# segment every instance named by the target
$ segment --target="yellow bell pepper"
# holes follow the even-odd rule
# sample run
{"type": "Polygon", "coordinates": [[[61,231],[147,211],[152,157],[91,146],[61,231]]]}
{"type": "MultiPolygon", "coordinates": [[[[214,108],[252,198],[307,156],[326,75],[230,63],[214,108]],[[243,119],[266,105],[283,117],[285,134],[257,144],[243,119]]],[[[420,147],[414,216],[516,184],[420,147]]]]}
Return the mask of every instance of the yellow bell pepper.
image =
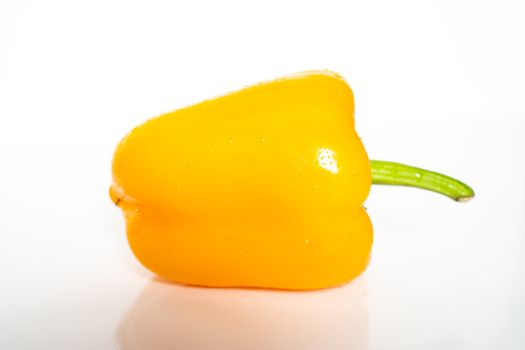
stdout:
{"type": "Polygon", "coordinates": [[[263,83],[154,118],[135,128],[119,144],[114,154],[111,198],[124,212],[129,243],[135,255],[145,267],[166,279],[186,284],[219,287],[252,287],[306,290],[341,285],[363,272],[369,261],[373,238],[371,223],[362,205],[368,194],[373,177],[376,183],[410,185],[441,192],[457,199],[464,199],[474,194],[469,187],[456,180],[424,170],[386,162],[370,162],[354,127],[354,103],[352,91],[342,77],[327,71],[313,71],[263,83]]]}

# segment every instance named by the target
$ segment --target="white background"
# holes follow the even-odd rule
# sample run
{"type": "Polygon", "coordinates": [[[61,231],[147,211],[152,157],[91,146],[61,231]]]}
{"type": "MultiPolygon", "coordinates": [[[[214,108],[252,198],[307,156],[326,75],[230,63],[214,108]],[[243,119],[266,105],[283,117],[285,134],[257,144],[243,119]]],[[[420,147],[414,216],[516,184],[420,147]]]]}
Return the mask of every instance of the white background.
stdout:
{"type": "Polygon", "coordinates": [[[522,1],[316,1],[1,1],[0,13],[0,349],[117,349],[204,349],[525,349],[525,121],[525,8],[522,1]],[[342,73],[355,91],[357,127],[371,158],[393,160],[435,169],[460,178],[474,187],[478,197],[464,205],[428,192],[400,188],[374,187],[366,204],[375,226],[375,242],[370,267],[362,277],[343,288],[307,293],[196,289],[162,284],[136,262],[127,247],[122,216],[107,198],[112,152],[119,139],[134,126],[152,116],[262,80],[297,71],[326,68],[342,73]]]}

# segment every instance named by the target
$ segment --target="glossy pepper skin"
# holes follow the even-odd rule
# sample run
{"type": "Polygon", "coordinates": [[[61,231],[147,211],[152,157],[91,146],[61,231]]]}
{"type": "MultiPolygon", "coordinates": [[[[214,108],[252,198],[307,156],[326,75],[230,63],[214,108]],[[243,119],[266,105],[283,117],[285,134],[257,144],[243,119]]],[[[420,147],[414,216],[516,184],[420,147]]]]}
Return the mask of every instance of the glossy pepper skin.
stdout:
{"type": "Polygon", "coordinates": [[[113,164],[113,183],[110,190],[113,201],[123,210],[127,224],[128,241],[135,255],[146,268],[169,280],[185,284],[218,287],[247,287],[303,290],[325,288],[342,284],[362,273],[368,264],[373,239],[371,223],[362,205],[368,194],[371,183],[370,163],[364,148],[354,129],[354,101],[351,89],[341,77],[328,71],[311,71],[260,84],[154,118],[135,128],[120,143],[115,152],[113,164]]]}

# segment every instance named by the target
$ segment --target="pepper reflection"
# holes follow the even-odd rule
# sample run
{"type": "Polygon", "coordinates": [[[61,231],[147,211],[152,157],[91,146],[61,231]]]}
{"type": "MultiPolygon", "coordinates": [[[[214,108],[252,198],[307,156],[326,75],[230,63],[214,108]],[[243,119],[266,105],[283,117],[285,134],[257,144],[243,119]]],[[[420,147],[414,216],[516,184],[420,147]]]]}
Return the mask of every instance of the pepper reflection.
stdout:
{"type": "Polygon", "coordinates": [[[342,287],[310,292],[296,292],[236,289],[214,289],[189,287],[165,283],[156,279],[152,280],[141,293],[127,316],[121,323],[117,332],[117,339],[121,350],[171,349],[192,350],[246,350],[285,350],[355,349],[360,350],[368,348],[368,313],[366,303],[366,281],[361,277],[342,287]]]}

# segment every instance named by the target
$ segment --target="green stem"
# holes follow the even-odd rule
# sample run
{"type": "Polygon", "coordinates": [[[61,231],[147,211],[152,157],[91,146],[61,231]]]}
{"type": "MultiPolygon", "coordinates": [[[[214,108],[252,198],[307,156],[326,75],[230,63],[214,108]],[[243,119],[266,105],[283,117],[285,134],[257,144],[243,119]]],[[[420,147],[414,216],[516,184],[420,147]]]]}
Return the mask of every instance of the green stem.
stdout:
{"type": "Polygon", "coordinates": [[[372,178],[372,183],[375,184],[405,186],[415,187],[439,193],[449,197],[460,202],[464,202],[474,197],[474,192],[471,187],[458,180],[442,174],[410,166],[398,163],[385,161],[371,160],[372,178]]]}

